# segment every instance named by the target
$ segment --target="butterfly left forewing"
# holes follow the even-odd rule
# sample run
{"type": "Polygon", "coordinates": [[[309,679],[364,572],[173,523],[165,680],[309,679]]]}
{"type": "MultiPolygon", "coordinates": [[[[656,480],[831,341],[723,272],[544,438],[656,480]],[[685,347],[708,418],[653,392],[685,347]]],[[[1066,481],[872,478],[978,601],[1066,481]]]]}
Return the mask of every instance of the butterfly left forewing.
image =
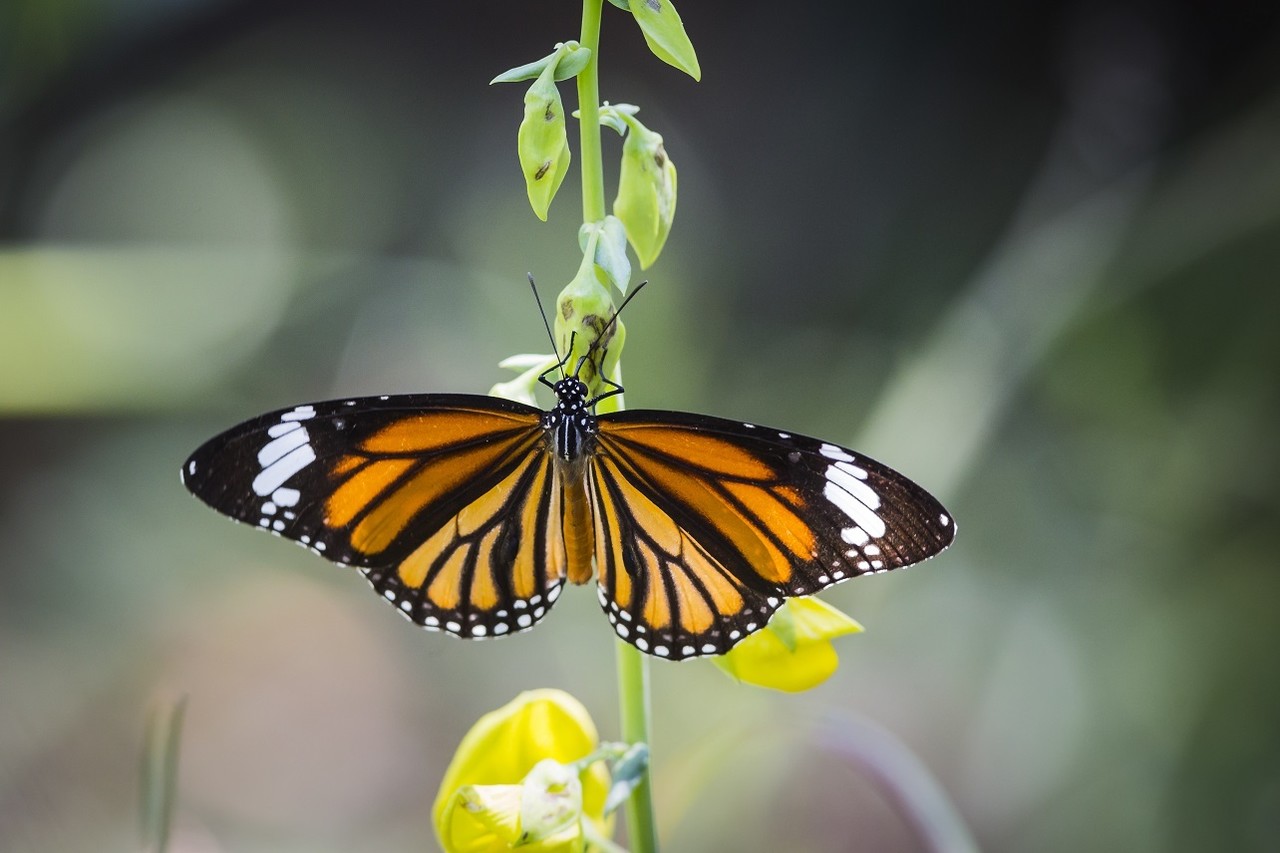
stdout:
{"type": "Polygon", "coordinates": [[[603,511],[617,518],[615,535],[631,526],[644,533],[646,518],[665,519],[671,530],[666,560],[653,558],[651,549],[631,550],[619,544],[599,562],[605,609],[636,616],[651,611],[661,615],[663,595],[678,606],[691,598],[694,611],[707,602],[717,609],[716,597],[687,592],[713,577],[712,588],[731,587],[738,595],[722,597],[754,612],[744,619],[725,611],[699,643],[685,642],[700,654],[720,653],[763,624],[784,596],[806,595],[854,576],[911,565],[943,550],[954,538],[954,523],[936,499],[901,474],[846,449],[811,438],[715,418],[680,413],[631,411],[600,417],[595,459],[596,478],[613,487],[595,489],[603,511]],[[675,584],[659,585],[652,573],[671,575],[675,584]]]}
{"type": "Polygon", "coordinates": [[[298,542],[334,562],[360,567],[378,592],[417,624],[465,636],[492,636],[529,627],[543,616],[558,592],[564,570],[555,484],[537,409],[508,401],[465,395],[407,395],[314,403],[269,413],[226,431],[197,450],[183,466],[183,481],[196,496],[226,516],[298,542]]]}

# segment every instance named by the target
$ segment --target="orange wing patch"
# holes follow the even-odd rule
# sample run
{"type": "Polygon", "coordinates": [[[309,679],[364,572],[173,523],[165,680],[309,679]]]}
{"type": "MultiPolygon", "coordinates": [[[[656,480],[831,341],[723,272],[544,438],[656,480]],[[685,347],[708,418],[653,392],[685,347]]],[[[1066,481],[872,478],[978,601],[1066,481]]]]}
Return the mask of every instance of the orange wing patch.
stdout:
{"type": "Polygon", "coordinates": [[[652,456],[673,457],[680,462],[718,474],[736,478],[755,480],[771,480],[777,474],[772,468],[755,456],[739,447],[714,436],[689,430],[645,423],[601,423],[601,429],[610,435],[635,444],[652,456]]]}
{"type": "Polygon", "coordinates": [[[527,416],[490,411],[476,411],[455,408],[447,411],[429,412],[408,416],[386,426],[363,441],[360,446],[365,453],[396,455],[414,454],[418,455],[453,447],[486,442],[502,432],[528,428],[527,416]]]}
{"type": "Polygon", "coordinates": [[[488,470],[503,458],[521,452],[521,442],[533,445],[527,432],[507,439],[464,448],[433,458],[427,466],[416,458],[373,459],[333,492],[325,503],[325,524],[336,529],[355,522],[350,538],[351,547],[366,556],[381,553],[396,540],[413,519],[444,496],[466,486],[474,477],[476,472],[488,470]]]}

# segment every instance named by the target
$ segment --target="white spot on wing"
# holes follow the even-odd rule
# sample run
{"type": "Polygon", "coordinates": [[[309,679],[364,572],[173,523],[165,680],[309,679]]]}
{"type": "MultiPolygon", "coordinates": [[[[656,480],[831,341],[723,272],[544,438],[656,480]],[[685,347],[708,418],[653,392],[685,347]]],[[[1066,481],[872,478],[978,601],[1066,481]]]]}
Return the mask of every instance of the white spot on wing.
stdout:
{"type": "Polygon", "coordinates": [[[854,458],[845,450],[837,446],[825,442],[819,449],[819,453],[828,458],[835,460],[849,462],[853,462],[854,458]]]}
{"type": "Polygon", "coordinates": [[[300,492],[296,489],[286,487],[276,488],[272,495],[273,502],[279,506],[286,507],[296,506],[300,498],[300,492]]]}
{"type": "Polygon", "coordinates": [[[843,461],[838,461],[833,463],[833,467],[839,470],[849,474],[860,480],[866,480],[868,475],[866,470],[862,468],[843,461]]]}
{"type": "Polygon", "coordinates": [[[823,493],[825,497],[848,517],[875,538],[882,537],[886,531],[885,523],[872,509],[845,489],[833,482],[828,482],[824,488],[823,493]]]}
{"type": "Polygon", "coordinates": [[[305,429],[296,429],[270,441],[259,450],[257,457],[260,466],[266,468],[293,450],[308,443],[309,435],[305,429]]]}
{"type": "MultiPolygon", "coordinates": [[[[844,541],[857,546],[862,546],[871,540],[868,533],[859,527],[855,526],[842,529],[841,533],[841,537],[844,541]]],[[[847,556],[853,557],[858,555],[853,551],[848,551],[847,556]]]]}
{"type": "Polygon", "coordinates": [[[273,462],[257,475],[252,484],[252,488],[257,495],[264,497],[271,494],[291,477],[316,460],[316,455],[310,444],[302,444],[273,462]]]}
{"type": "Polygon", "coordinates": [[[303,405],[297,407],[292,411],[284,414],[280,417],[282,422],[289,421],[298,421],[310,419],[316,416],[316,412],[313,405],[303,405]]]}
{"type": "Polygon", "coordinates": [[[836,463],[827,468],[826,477],[829,483],[835,484],[851,494],[859,501],[872,510],[878,509],[881,504],[880,496],[865,483],[847,470],[853,467],[836,463]]]}
{"type": "Polygon", "coordinates": [[[268,428],[268,435],[274,439],[283,435],[301,428],[301,424],[295,421],[283,421],[280,423],[275,424],[268,428]]]}

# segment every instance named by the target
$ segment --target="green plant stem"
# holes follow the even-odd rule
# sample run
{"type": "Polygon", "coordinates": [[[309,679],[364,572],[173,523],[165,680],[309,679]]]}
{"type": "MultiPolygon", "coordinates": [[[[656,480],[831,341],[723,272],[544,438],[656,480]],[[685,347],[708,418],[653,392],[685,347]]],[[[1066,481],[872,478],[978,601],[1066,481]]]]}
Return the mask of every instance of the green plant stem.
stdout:
{"type": "Polygon", "coordinates": [[[599,222],[606,214],[600,133],[598,64],[599,60],[599,41],[603,0],[583,0],[582,26],[580,44],[591,50],[590,61],[576,78],[580,124],[580,146],[582,183],[583,223],[599,222]]]}
{"type": "MultiPolygon", "coordinates": [[[[580,136],[583,212],[584,223],[600,222],[606,216],[599,110],[599,41],[603,0],[584,0],[580,44],[592,51],[587,67],[576,77],[580,123],[580,136]]],[[[616,646],[622,738],[629,743],[650,743],[649,719],[650,715],[648,662],[638,650],[619,639],[616,646]]],[[[627,801],[626,811],[630,853],[657,853],[657,844],[648,772],[627,801]]],[[[621,408],[621,395],[608,400],[621,408]]]]}
{"type": "MultiPolygon", "coordinates": [[[[618,671],[620,710],[622,737],[629,743],[650,743],[650,731],[649,662],[637,649],[622,640],[616,640],[616,663],[618,671]]],[[[633,853],[657,853],[657,842],[649,773],[646,769],[644,778],[631,794],[626,807],[629,849],[633,853]]]]}

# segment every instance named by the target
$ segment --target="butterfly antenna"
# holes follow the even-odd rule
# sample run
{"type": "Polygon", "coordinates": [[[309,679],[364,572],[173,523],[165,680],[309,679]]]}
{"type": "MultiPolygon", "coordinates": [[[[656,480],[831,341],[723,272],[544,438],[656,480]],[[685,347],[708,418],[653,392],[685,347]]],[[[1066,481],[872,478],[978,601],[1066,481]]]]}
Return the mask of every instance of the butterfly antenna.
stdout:
{"type": "Polygon", "coordinates": [[[532,273],[530,271],[527,275],[541,316],[555,355],[563,378],[565,373],[563,369],[565,358],[560,357],[552,329],[540,299],[532,273]]]}
{"type": "Polygon", "coordinates": [[[609,331],[616,323],[621,312],[626,306],[640,291],[649,282],[645,280],[638,285],[624,299],[601,330],[599,334],[592,342],[587,353],[582,356],[575,367],[574,376],[576,377],[582,366],[587,361],[591,351],[597,348],[607,335],[609,331]]]}
{"type": "Polygon", "coordinates": [[[639,284],[625,297],[623,301],[614,312],[613,315],[602,331],[599,337],[600,339],[604,338],[609,330],[616,322],[621,312],[632,299],[649,283],[646,279],[639,284]]]}
{"type": "Polygon", "coordinates": [[[614,312],[592,344],[590,349],[594,349],[601,341],[605,339],[609,331],[616,323],[621,312],[634,297],[649,283],[647,279],[636,286],[624,299],[614,312]]]}

